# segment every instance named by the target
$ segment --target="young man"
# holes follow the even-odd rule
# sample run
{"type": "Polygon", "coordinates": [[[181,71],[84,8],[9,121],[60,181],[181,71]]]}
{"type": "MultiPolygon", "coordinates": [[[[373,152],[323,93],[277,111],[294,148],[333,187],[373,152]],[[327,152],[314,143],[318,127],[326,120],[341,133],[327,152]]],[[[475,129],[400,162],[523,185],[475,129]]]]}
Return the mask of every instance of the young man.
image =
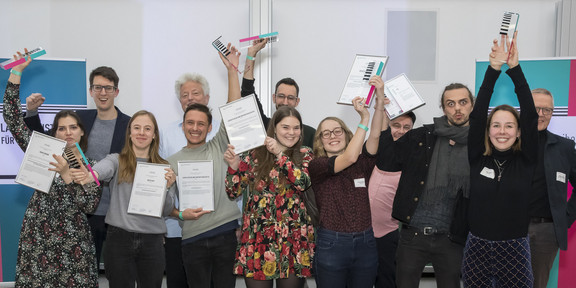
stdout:
{"type": "Polygon", "coordinates": [[[463,254],[463,245],[468,232],[464,229],[460,229],[465,217],[455,211],[460,196],[469,192],[469,169],[467,147],[469,116],[474,104],[474,99],[467,86],[457,83],[446,86],[440,101],[445,116],[434,118],[434,123],[409,131],[395,142],[389,128],[381,134],[381,158],[386,159],[381,168],[385,171],[402,171],[396,195],[394,199],[392,216],[400,221],[402,226],[396,258],[397,262],[396,280],[398,287],[418,287],[422,271],[427,263],[433,264],[438,287],[460,287],[460,271],[463,254]]]}
{"type": "MultiPolygon", "coordinates": [[[[182,258],[188,281],[188,287],[234,287],[236,279],[233,274],[234,258],[237,244],[236,231],[241,214],[235,201],[229,199],[226,193],[224,183],[227,165],[223,157],[229,143],[224,125],[221,125],[213,139],[207,142],[207,136],[212,130],[212,115],[206,105],[195,103],[187,107],[184,114],[182,129],[187,141],[187,145],[168,159],[174,171],[178,174],[178,161],[187,160],[213,160],[214,213],[197,209],[184,209],[181,213],[176,207],[171,215],[183,221],[181,246],[182,252],[182,258]]],[[[227,61],[223,59],[228,71],[229,82],[228,103],[240,98],[237,72],[227,61]]]]}
{"type": "MultiPolygon", "coordinates": [[[[124,145],[126,131],[130,117],[119,110],[114,104],[115,99],[119,93],[119,78],[113,68],[103,66],[95,69],[90,73],[89,80],[90,85],[89,92],[96,106],[96,109],[80,110],[76,111],[80,118],[88,134],[88,148],[85,152],[87,157],[97,161],[101,160],[107,155],[111,153],[119,153],[124,145]]],[[[110,192],[108,183],[103,183],[102,196],[97,209],[94,213],[88,217],[89,223],[91,227],[96,249],[97,262],[99,266],[103,243],[106,237],[107,229],[104,221],[110,201],[110,192]]],[[[44,132],[43,126],[38,115],[38,107],[42,105],[45,99],[41,94],[33,94],[26,99],[27,109],[27,114],[25,118],[25,122],[30,129],[37,131],[44,132]]]]}
{"type": "MultiPolygon", "coordinates": [[[[167,232],[165,240],[166,270],[166,279],[168,288],[188,287],[186,273],[183,264],[181,247],[182,231],[177,219],[171,218],[166,218],[167,232]]],[[[202,75],[195,73],[184,73],[175,81],[175,88],[176,96],[179,100],[183,113],[191,104],[199,104],[208,105],[210,98],[210,88],[207,79],[202,75]]],[[[182,120],[160,128],[160,148],[159,155],[166,159],[181,150],[187,142],[182,120]]],[[[214,119],[211,121],[212,129],[207,133],[205,141],[209,141],[214,137],[220,126],[220,121],[214,119]]]]}
{"type": "MultiPolygon", "coordinates": [[[[300,101],[299,94],[299,85],[291,78],[284,78],[277,82],[275,89],[275,93],[271,96],[276,109],[281,106],[297,107],[300,101]]],[[[256,95],[254,85],[254,70],[255,58],[258,52],[266,46],[266,39],[263,39],[248,48],[244,74],[242,81],[241,94],[244,97],[252,94],[256,95]]],[[[316,130],[308,125],[303,125],[303,144],[311,148],[313,147],[313,141],[316,130]]],[[[265,115],[260,101],[257,96],[257,102],[265,128],[267,128],[270,118],[265,115]]]]}
{"type": "Polygon", "coordinates": [[[562,137],[547,130],[554,110],[554,103],[552,94],[547,89],[540,88],[531,90],[535,106],[539,116],[538,120],[539,144],[538,162],[532,183],[533,191],[529,208],[529,214],[531,218],[529,233],[531,256],[531,261],[534,278],[534,287],[543,288],[547,286],[550,271],[559,249],[566,250],[568,245],[567,234],[567,228],[571,226],[576,217],[576,191],[573,190],[572,195],[567,203],[567,183],[570,182],[572,186],[576,188],[576,153],[574,141],[562,137]]]}

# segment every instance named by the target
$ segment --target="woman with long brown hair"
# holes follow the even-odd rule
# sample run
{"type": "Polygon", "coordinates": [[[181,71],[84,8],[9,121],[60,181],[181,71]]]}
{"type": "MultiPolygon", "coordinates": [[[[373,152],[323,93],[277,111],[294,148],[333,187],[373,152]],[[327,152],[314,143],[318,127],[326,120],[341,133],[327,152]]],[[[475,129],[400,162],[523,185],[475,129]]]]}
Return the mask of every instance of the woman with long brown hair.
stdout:
{"type": "MultiPolygon", "coordinates": [[[[135,287],[136,282],[139,287],[161,287],[164,273],[165,261],[163,243],[166,226],[163,218],[129,213],[128,209],[137,163],[141,162],[161,164],[169,164],[166,160],[159,156],[159,135],[157,123],[153,113],[143,110],[135,113],[129,121],[125,144],[120,154],[111,154],[96,164],[93,168],[98,179],[110,182],[111,200],[105,222],[109,225],[104,256],[106,276],[109,281],[110,287],[135,287]]],[[[174,172],[168,167],[166,176],[168,189],[163,205],[163,216],[167,216],[174,209],[175,190],[174,183],[176,179],[174,172]]],[[[93,181],[92,177],[85,171],[72,172],[77,181],[88,182],[93,181]]]]}
{"type": "Polygon", "coordinates": [[[226,191],[232,199],[238,197],[245,193],[249,193],[245,199],[240,240],[236,254],[235,275],[245,275],[246,287],[272,287],[274,278],[278,287],[303,287],[306,277],[311,276],[311,261],[314,245],[314,231],[303,201],[303,193],[310,185],[307,167],[312,155],[311,149],[302,145],[302,123],[300,115],[296,109],[283,105],[274,113],[267,130],[265,145],[239,155],[235,155],[234,148],[231,144],[224,156],[229,165],[226,181],[226,191]]]}

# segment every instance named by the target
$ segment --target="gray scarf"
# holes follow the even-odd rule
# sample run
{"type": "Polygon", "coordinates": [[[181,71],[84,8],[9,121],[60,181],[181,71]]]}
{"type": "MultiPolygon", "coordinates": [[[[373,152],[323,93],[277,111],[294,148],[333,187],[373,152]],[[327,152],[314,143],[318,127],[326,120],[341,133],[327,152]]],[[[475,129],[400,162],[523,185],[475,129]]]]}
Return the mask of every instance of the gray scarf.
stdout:
{"type": "Polygon", "coordinates": [[[440,231],[447,231],[451,222],[457,192],[462,188],[464,195],[468,196],[469,192],[469,184],[470,172],[467,150],[467,143],[469,126],[449,126],[446,116],[434,118],[435,132],[437,138],[432,156],[427,179],[427,184],[411,223],[418,227],[429,226],[437,227],[440,231]]]}

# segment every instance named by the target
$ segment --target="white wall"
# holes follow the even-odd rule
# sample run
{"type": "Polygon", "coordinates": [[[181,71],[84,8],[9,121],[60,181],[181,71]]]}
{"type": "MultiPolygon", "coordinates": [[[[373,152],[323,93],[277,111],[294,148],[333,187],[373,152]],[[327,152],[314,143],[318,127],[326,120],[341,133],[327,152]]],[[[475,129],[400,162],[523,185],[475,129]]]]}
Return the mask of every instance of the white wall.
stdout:
{"type": "MultiPolygon", "coordinates": [[[[351,107],[335,104],[341,92],[355,54],[389,55],[391,61],[395,61],[395,55],[386,54],[387,23],[386,14],[388,10],[415,11],[437,11],[437,76],[434,82],[415,82],[416,88],[425,99],[428,105],[416,110],[418,124],[431,122],[432,118],[442,114],[439,108],[439,97],[444,87],[453,82],[463,82],[474,92],[475,59],[487,59],[492,39],[498,36],[499,27],[504,10],[520,13],[519,32],[519,50],[521,58],[552,57],[555,51],[555,28],[556,22],[555,1],[550,0],[500,1],[493,0],[481,1],[452,0],[436,1],[421,0],[403,1],[398,0],[386,1],[364,0],[350,1],[318,0],[313,1],[299,0],[273,0],[273,29],[280,32],[281,40],[272,50],[273,64],[272,82],[288,76],[292,77],[299,83],[301,100],[299,108],[307,125],[316,126],[324,117],[333,115],[342,117],[349,126],[355,126],[360,119],[351,107]]],[[[408,45],[402,42],[397,45],[408,45]]],[[[390,78],[396,75],[385,75],[390,78]]]]}
{"type": "MultiPolygon", "coordinates": [[[[230,41],[249,36],[249,0],[198,0],[192,1],[160,0],[87,0],[83,1],[61,0],[3,0],[0,12],[0,56],[6,57],[22,47],[44,46],[48,53],[45,57],[87,59],[88,72],[101,65],[113,66],[120,75],[120,93],[116,104],[129,115],[140,109],[148,109],[155,112],[160,123],[176,121],[181,117],[181,110],[175,97],[173,83],[182,72],[199,72],[205,75],[211,84],[211,105],[214,109],[226,101],[226,74],[210,42],[220,35],[230,41]]],[[[272,63],[272,83],[286,76],[293,77],[301,86],[301,100],[299,108],[307,124],[315,126],[325,117],[332,115],[341,117],[353,127],[359,119],[349,107],[336,104],[355,53],[386,55],[386,13],[390,10],[430,10],[438,12],[437,67],[437,81],[414,84],[428,104],[416,111],[419,118],[417,124],[430,122],[433,116],[441,115],[438,97],[444,86],[452,82],[462,82],[474,88],[474,59],[487,59],[491,41],[497,34],[503,11],[512,11],[520,13],[519,51],[522,58],[553,57],[555,49],[556,0],[514,0],[498,1],[446,0],[440,1],[418,0],[359,0],[355,1],[333,0],[270,0],[272,4],[272,28],[280,33],[280,42],[275,43],[271,51],[272,63]]],[[[269,97],[273,91],[262,91],[260,96],[269,97]]],[[[89,99],[89,107],[93,107],[93,102],[89,99]]]]}

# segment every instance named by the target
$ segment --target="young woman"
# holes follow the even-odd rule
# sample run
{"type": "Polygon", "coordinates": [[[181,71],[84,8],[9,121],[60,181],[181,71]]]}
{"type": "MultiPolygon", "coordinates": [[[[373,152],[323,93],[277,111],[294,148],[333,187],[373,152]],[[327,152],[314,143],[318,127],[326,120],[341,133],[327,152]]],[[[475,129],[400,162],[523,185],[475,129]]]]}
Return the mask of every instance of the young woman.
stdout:
{"type": "Polygon", "coordinates": [[[503,36],[500,43],[494,39],[489,67],[488,67],[473,110],[470,116],[470,125],[468,147],[471,177],[470,182],[469,219],[470,231],[465,247],[462,272],[464,287],[532,287],[533,279],[530,261],[530,249],[527,235],[529,222],[528,207],[531,189],[531,182],[536,164],[538,139],[537,128],[538,115],[536,111],[530,89],[518,62],[518,54],[515,41],[508,54],[505,48],[509,44],[503,36]],[[489,104],[495,83],[499,76],[504,62],[510,67],[506,72],[514,83],[521,111],[520,116],[514,108],[508,105],[499,105],[487,116],[489,104]]]}
{"type": "MultiPolygon", "coordinates": [[[[96,269],[95,247],[91,235],[86,213],[92,213],[98,205],[102,191],[94,184],[84,186],[74,183],[71,177],[69,168],[81,164],[81,156],[74,143],[79,143],[82,149],[86,149],[86,139],[84,135],[84,128],[77,114],[71,111],[60,111],[54,118],[51,136],[67,141],[65,156],[53,155],[56,161],[50,164],[55,167],[48,169],[58,173],[48,193],[35,191],[30,200],[25,213],[20,235],[16,269],[16,287],[98,287],[98,273],[96,269]]],[[[26,126],[22,117],[19,93],[21,74],[31,61],[29,56],[27,61],[13,68],[9,77],[4,97],[4,106],[3,115],[8,128],[23,151],[27,148],[32,132],[26,126]]],[[[19,52],[15,59],[20,59],[24,56],[19,52]]],[[[90,164],[95,164],[90,160],[90,164]]]]}
{"type": "Polygon", "coordinates": [[[370,176],[373,170],[382,126],[384,109],[384,83],[380,77],[374,76],[369,83],[376,87],[376,100],[374,117],[371,127],[372,131],[363,150],[370,115],[361,97],[353,99],[354,108],[362,117],[354,136],[341,119],[333,117],[324,118],[316,131],[314,142],[314,152],[317,157],[310,162],[309,169],[320,217],[319,226],[317,230],[316,254],[314,262],[315,276],[317,287],[373,287],[377,273],[378,257],[371,221],[368,188],[370,176]]]}
{"type": "MultiPolygon", "coordinates": [[[[163,218],[127,213],[137,162],[142,162],[162,164],[169,163],[159,156],[159,135],[157,123],[153,114],[147,111],[142,110],[135,113],[129,121],[125,144],[120,154],[111,154],[96,164],[93,169],[99,180],[110,182],[111,199],[110,205],[105,221],[109,225],[104,256],[106,276],[109,281],[109,286],[118,288],[135,287],[136,282],[138,287],[161,287],[164,273],[165,261],[163,242],[164,236],[167,230],[163,218]]],[[[167,216],[174,209],[175,189],[173,185],[176,179],[174,172],[168,167],[165,176],[167,180],[167,191],[163,206],[163,216],[167,216]]],[[[94,181],[92,177],[84,170],[71,172],[76,181],[85,182],[94,181]]]]}
{"type": "Polygon", "coordinates": [[[245,275],[246,287],[272,287],[274,278],[278,287],[303,287],[306,277],[312,276],[310,271],[314,245],[313,227],[302,199],[303,192],[311,185],[308,173],[308,163],[313,158],[310,148],[302,146],[302,121],[298,111],[288,106],[282,106],[274,114],[268,127],[265,145],[239,155],[235,155],[234,148],[231,144],[224,156],[229,165],[226,181],[226,190],[231,198],[236,198],[244,193],[248,193],[243,214],[243,222],[239,245],[236,254],[235,275],[245,275]]]}

